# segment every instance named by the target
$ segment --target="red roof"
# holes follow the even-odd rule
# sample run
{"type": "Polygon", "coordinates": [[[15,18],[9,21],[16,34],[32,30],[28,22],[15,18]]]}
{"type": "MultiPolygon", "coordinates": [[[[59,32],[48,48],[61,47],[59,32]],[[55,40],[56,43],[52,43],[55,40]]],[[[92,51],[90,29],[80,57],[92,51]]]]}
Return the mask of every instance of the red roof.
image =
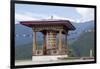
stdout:
{"type": "Polygon", "coordinates": [[[30,27],[34,26],[35,25],[47,25],[45,26],[50,25],[62,25],[66,27],[67,29],[71,30],[75,30],[75,28],[71,23],[70,21],[66,20],[43,20],[39,21],[21,21],[20,24],[30,27]]]}

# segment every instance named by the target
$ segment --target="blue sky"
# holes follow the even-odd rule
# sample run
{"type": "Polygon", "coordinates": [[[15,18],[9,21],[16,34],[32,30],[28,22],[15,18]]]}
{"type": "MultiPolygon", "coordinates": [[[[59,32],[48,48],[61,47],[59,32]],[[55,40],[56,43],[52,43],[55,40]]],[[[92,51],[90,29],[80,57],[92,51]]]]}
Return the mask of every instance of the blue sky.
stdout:
{"type": "Polygon", "coordinates": [[[19,21],[36,20],[46,19],[50,19],[51,16],[53,16],[53,19],[62,19],[66,20],[64,19],[76,22],[83,22],[87,21],[94,20],[94,9],[92,8],[85,8],[73,7],[69,7],[65,6],[67,7],[55,6],[40,5],[35,5],[23,4],[16,4],[15,7],[15,23],[18,23],[19,21]]]}

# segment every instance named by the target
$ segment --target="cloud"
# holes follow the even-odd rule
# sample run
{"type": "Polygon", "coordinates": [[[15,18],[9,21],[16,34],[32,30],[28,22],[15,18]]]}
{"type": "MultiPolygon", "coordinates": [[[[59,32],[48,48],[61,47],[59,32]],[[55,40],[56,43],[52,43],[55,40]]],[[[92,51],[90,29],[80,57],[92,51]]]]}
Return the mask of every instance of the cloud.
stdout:
{"type": "Polygon", "coordinates": [[[52,14],[54,15],[49,15],[47,14],[48,15],[44,14],[34,13],[29,12],[26,12],[22,13],[15,13],[15,24],[18,24],[20,20],[21,21],[27,21],[40,20],[50,20],[51,18],[51,16],[53,16],[53,19],[57,20],[55,19],[60,20],[66,20],[73,21],[74,23],[75,20],[70,18],[59,16],[61,15],[52,14]]]}
{"type": "Polygon", "coordinates": [[[81,18],[80,19],[79,18],[80,22],[91,21],[89,20],[94,20],[94,9],[92,8],[76,8],[76,11],[80,14],[81,18]]]}
{"type": "Polygon", "coordinates": [[[47,14],[43,14],[30,12],[24,12],[24,14],[25,14],[38,19],[39,18],[40,19],[44,18],[48,16],[47,14]]]}
{"type": "Polygon", "coordinates": [[[32,20],[36,20],[36,18],[34,18],[31,16],[25,14],[15,13],[15,20],[17,24],[19,20],[20,21],[25,21],[32,20]]]}
{"type": "Polygon", "coordinates": [[[47,15],[40,14],[36,13],[26,12],[22,12],[24,13],[15,13],[15,24],[18,24],[20,20],[21,21],[28,21],[39,20],[43,19],[47,17],[47,15]]]}
{"type": "Polygon", "coordinates": [[[74,22],[75,22],[75,20],[70,18],[59,16],[61,15],[54,15],[56,14],[49,16],[48,19],[51,19],[51,16],[53,16],[53,19],[64,20],[68,20],[74,22]]]}

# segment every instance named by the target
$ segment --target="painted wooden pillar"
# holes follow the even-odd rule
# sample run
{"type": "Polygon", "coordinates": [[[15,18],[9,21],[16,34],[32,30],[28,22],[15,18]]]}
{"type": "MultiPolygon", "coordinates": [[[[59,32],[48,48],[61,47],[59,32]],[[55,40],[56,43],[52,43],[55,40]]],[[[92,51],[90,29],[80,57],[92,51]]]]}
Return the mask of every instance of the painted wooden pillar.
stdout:
{"type": "Polygon", "coordinates": [[[36,31],[33,31],[33,50],[36,50],[36,31]]]}
{"type": "Polygon", "coordinates": [[[62,30],[59,30],[59,50],[63,49],[62,48],[62,30]]]}
{"type": "Polygon", "coordinates": [[[43,40],[44,40],[43,45],[43,54],[46,55],[47,54],[46,49],[46,34],[48,33],[44,32],[43,33],[43,37],[44,35],[43,40]]]}
{"type": "Polygon", "coordinates": [[[69,49],[68,45],[67,40],[68,31],[66,31],[65,36],[65,43],[66,47],[65,47],[67,50],[67,55],[69,53],[69,49]]]}
{"type": "Polygon", "coordinates": [[[68,45],[67,44],[67,33],[65,33],[65,43],[66,49],[68,45]]]}

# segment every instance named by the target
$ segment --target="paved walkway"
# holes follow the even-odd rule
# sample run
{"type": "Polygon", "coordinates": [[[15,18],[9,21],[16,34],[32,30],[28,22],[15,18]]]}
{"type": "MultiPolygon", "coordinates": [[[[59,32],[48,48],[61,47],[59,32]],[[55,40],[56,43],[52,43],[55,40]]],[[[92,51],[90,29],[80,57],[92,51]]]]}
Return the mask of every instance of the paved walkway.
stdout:
{"type": "Polygon", "coordinates": [[[18,65],[33,65],[42,64],[46,64],[59,63],[63,63],[76,62],[83,62],[90,61],[94,61],[94,59],[85,59],[87,60],[80,59],[77,59],[73,60],[61,60],[53,61],[55,60],[51,61],[53,60],[47,61],[37,61],[33,62],[32,60],[18,61],[15,62],[16,67],[18,65]]]}

